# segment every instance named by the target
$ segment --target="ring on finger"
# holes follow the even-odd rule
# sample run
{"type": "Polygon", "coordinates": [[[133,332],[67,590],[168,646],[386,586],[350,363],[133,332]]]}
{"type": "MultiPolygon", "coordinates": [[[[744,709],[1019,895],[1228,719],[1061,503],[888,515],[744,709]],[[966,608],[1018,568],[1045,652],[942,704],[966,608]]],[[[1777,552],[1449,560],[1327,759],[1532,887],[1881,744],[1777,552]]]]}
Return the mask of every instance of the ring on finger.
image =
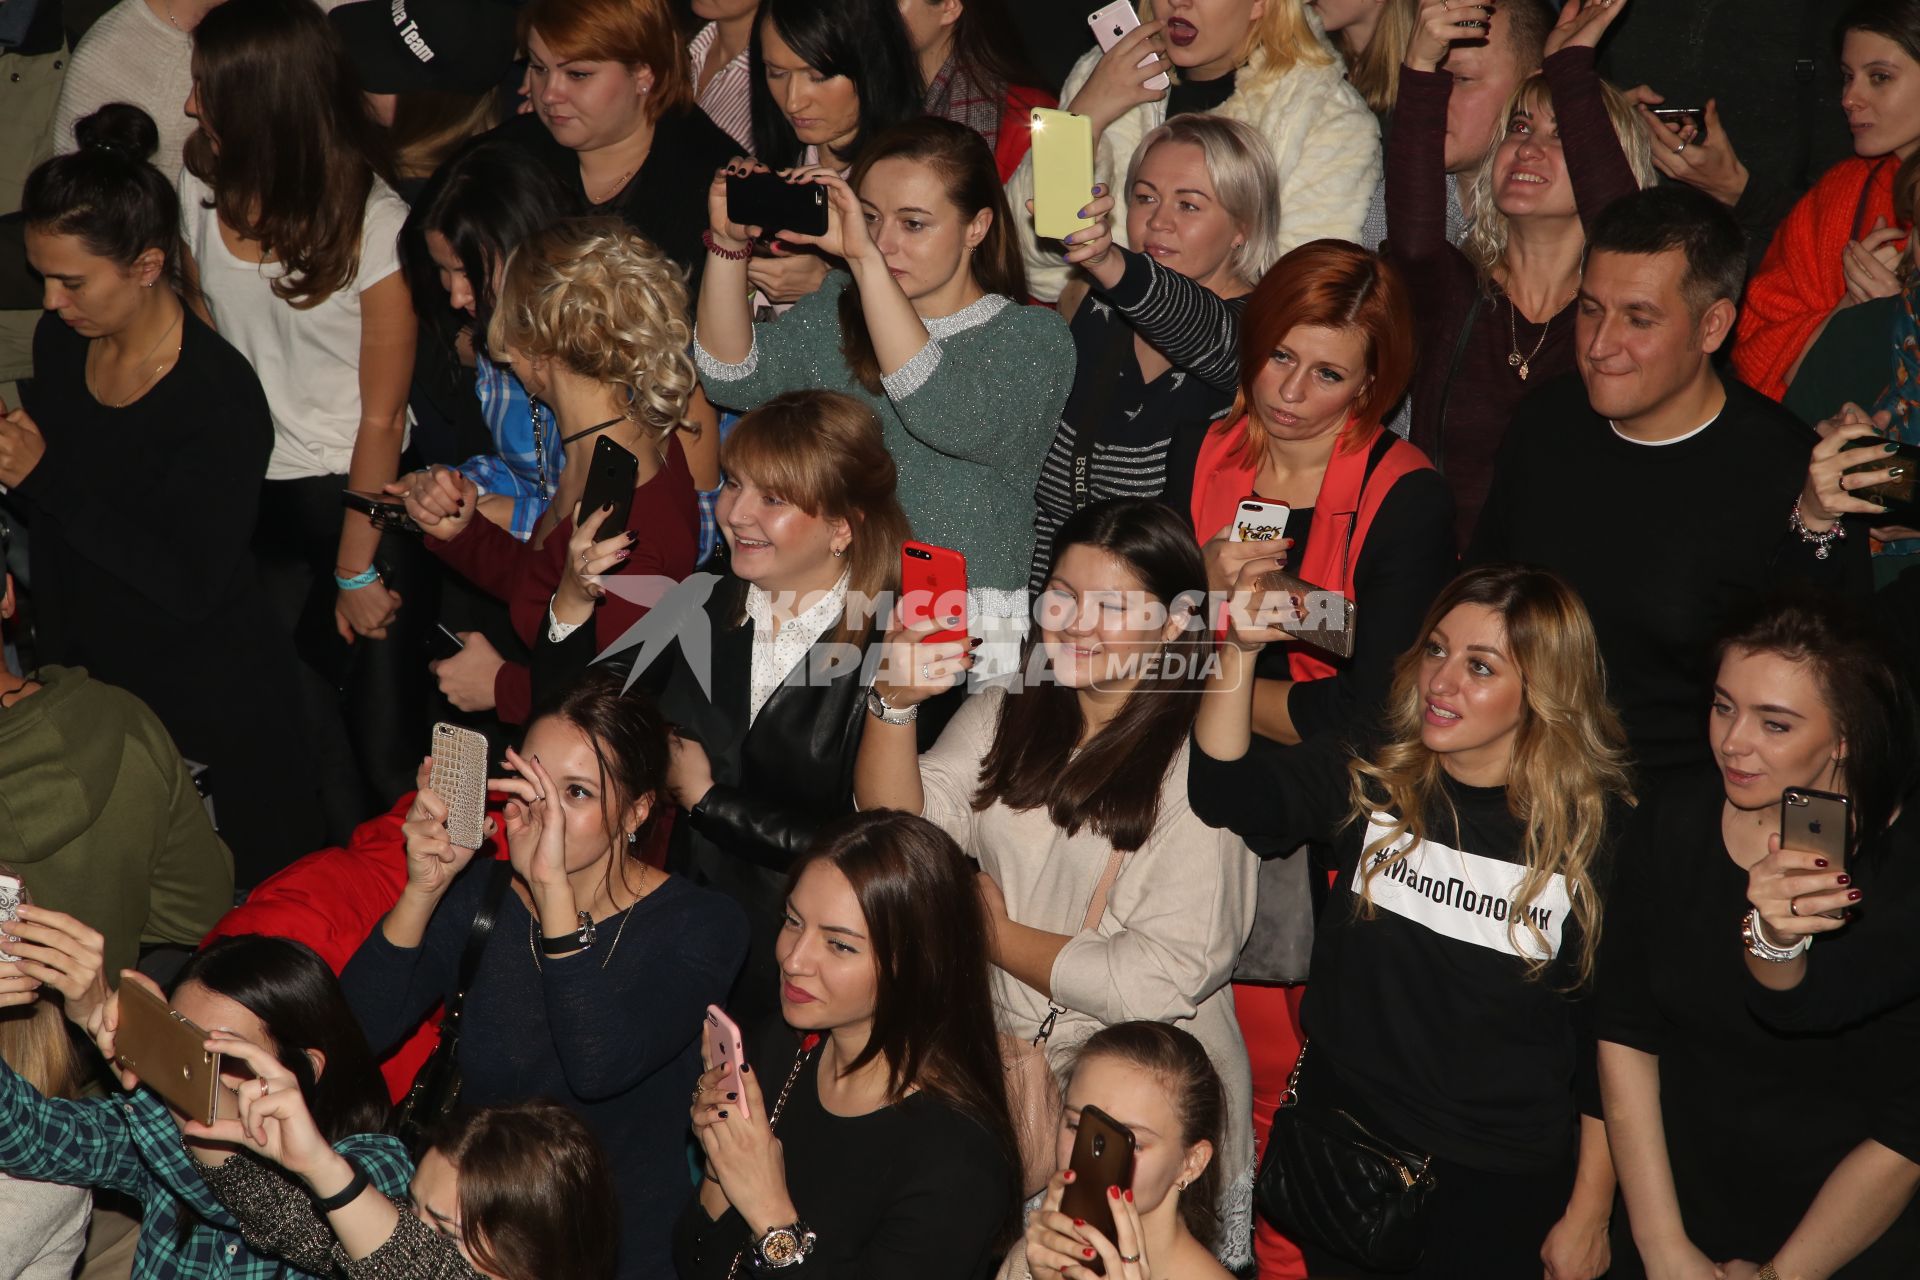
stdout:
{"type": "Polygon", "coordinates": [[[922,663],[920,669],[921,678],[924,682],[932,680],[931,663],[922,663]]]}
{"type": "Polygon", "coordinates": [[[1789,898],[1789,914],[1794,917],[1798,917],[1797,902],[1797,898],[1789,898]]]}
{"type": "Polygon", "coordinates": [[[1682,140],[1672,153],[1677,156],[1684,152],[1689,145],[1688,141],[1682,140]]]}
{"type": "Polygon", "coordinates": [[[1126,1255],[1120,1255],[1119,1260],[1124,1263],[1129,1264],[1137,1264],[1140,1260],[1140,1254],[1130,1256],[1126,1255]]]}

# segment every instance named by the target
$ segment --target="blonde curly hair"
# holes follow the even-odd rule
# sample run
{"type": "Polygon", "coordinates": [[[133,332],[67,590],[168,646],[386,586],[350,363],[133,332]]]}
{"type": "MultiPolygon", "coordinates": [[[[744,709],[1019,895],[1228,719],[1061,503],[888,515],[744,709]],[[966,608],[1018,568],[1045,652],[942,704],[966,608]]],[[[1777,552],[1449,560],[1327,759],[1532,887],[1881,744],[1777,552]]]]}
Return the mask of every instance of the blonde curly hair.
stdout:
{"type": "MultiPolygon", "coordinates": [[[[1497,269],[1503,264],[1509,235],[1508,217],[1497,208],[1493,194],[1494,170],[1500,148],[1491,146],[1474,175],[1467,203],[1470,210],[1467,232],[1460,243],[1461,250],[1478,272],[1483,288],[1489,288],[1497,269]]],[[[1639,188],[1645,191],[1658,180],[1646,127],[1625,94],[1606,81],[1599,82],[1608,117],[1639,188]]],[[[1523,113],[1536,117],[1554,109],[1544,74],[1534,73],[1516,87],[1499,119],[1496,145],[1515,116],[1523,113]]]]}
{"type": "Polygon", "coordinates": [[[688,317],[688,293],[682,272],[657,248],[615,217],[566,219],[528,237],[509,257],[486,337],[491,351],[503,354],[509,347],[524,356],[553,359],[575,374],[624,390],[628,417],[663,443],[674,430],[684,425],[697,377],[690,357],[691,327],[688,317]]]}

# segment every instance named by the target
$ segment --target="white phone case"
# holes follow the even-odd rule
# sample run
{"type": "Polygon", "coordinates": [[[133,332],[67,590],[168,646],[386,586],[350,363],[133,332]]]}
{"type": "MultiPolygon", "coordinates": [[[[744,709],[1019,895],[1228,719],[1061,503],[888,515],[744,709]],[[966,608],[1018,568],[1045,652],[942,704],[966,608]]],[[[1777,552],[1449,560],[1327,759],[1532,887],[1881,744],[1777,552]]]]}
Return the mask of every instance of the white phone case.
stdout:
{"type": "Polygon", "coordinates": [[[1283,537],[1291,509],[1284,504],[1247,499],[1237,504],[1229,540],[1233,542],[1258,542],[1276,540],[1283,537]]]}

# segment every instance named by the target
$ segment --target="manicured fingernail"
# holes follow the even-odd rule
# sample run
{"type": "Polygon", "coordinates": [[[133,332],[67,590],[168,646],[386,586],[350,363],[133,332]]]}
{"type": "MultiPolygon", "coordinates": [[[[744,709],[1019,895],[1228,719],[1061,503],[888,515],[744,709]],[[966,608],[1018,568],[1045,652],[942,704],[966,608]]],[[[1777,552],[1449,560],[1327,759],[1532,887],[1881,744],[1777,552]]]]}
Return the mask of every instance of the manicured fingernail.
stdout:
{"type": "Polygon", "coordinates": [[[624,536],[628,542],[636,542],[638,538],[638,534],[637,531],[628,531],[624,536]]]}
{"type": "Polygon", "coordinates": [[[733,1092],[728,1092],[725,1098],[729,1101],[737,1101],[737,1093],[733,1092]]]}
{"type": "Polygon", "coordinates": [[[1120,1189],[1116,1186],[1109,1186],[1108,1191],[1109,1197],[1118,1200],[1120,1197],[1120,1189]]]}
{"type": "Polygon", "coordinates": [[[1844,886],[1850,883],[1850,877],[1845,874],[1841,874],[1836,877],[1837,884],[1844,886]]]}
{"type": "Polygon", "coordinates": [[[622,561],[627,560],[633,553],[632,548],[623,549],[615,553],[615,558],[622,561]]]}
{"type": "Polygon", "coordinates": [[[743,1075],[750,1073],[752,1069],[750,1065],[745,1063],[741,1063],[740,1070],[743,1075]]]}
{"type": "Polygon", "coordinates": [[[1064,1182],[1071,1183],[1076,1180],[1076,1174],[1073,1170],[1069,1169],[1064,1172],[1064,1182]]]}
{"type": "Polygon", "coordinates": [[[1124,1198],[1129,1203],[1133,1201],[1133,1195],[1130,1188],[1124,1192],[1124,1198]]]}
{"type": "Polygon", "coordinates": [[[1824,868],[1829,865],[1827,860],[1820,858],[1816,858],[1815,863],[1816,868],[1824,868]]]}
{"type": "Polygon", "coordinates": [[[1890,453],[1894,453],[1898,451],[1900,447],[1898,443],[1887,443],[1884,447],[1884,452],[1890,453]]]}
{"type": "Polygon", "coordinates": [[[1100,196],[1106,194],[1107,189],[1105,184],[1096,184],[1093,189],[1096,196],[1100,196]]]}
{"type": "Polygon", "coordinates": [[[721,1118],[727,1118],[729,1113],[725,1110],[720,1110],[717,1115],[721,1118]]]}
{"type": "Polygon", "coordinates": [[[1083,1248],[1082,1253],[1086,1258],[1091,1259],[1095,1257],[1095,1251],[1090,1247],[1083,1248]]]}
{"type": "Polygon", "coordinates": [[[1081,1219],[1075,1218],[1072,1223],[1077,1227],[1082,1227],[1086,1225],[1085,1221],[1081,1219]]]}

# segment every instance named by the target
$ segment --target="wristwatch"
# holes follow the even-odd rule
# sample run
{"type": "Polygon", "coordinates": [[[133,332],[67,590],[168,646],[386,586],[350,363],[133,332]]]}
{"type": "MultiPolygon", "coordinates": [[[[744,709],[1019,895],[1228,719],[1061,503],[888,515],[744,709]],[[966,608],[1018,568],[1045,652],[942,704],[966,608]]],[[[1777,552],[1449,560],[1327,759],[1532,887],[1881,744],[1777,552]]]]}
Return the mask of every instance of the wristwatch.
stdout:
{"type": "Polygon", "coordinates": [[[554,936],[541,936],[540,947],[542,954],[549,956],[561,955],[589,949],[597,937],[597,925],[587,911],[577,911],[580,927],[576,932],[554,936]]]}
{"type": "Polygon", "coordinates": [[[816,1235],[800,1221],[790,1225],[773,1227],[752,1244],[756,1269],[767,1270],[783,1269],[801,1265],[810,1254],[816,1241],[816,1235]]]}
{"type": "Polygon", "coordinates": [[[918,705],[896,708],[888,704],[875,687],[869,687],[867,694],[867,708],[870,714],[884,723],[898,725],[913,723],[917,718],[919,711],[918,705]]]}

